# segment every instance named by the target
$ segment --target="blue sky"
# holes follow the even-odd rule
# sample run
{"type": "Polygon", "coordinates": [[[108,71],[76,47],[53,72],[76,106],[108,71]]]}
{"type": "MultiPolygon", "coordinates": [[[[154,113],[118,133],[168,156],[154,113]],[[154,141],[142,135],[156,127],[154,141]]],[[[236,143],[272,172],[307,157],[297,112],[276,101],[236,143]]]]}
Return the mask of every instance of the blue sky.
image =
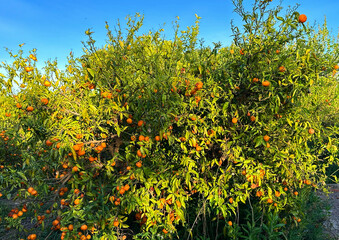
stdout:
{"type": "MultiPolygon", "coordinates": [[[[18,44],[25,43],[24,49],[27,53],[31,49],[36,48],[40,67],[44,61],[57,58],[62,69],[71,50],[77,56],[81,56],[83,47],[81,42],[87,39],[84,33],[88,28],[95,32],[94,37],[100,47],[105,43],[106,36],[105,21],[109,23],[113,31],[118,18],[124,27],[126,15],[134,15],[137,11],[145,16],[144,24],[142,31],[146,32],[150,29],[157,29],[164,27],[166,36],[170,37],[173,32],[172,23],[179,16],[182,31],[188,26],[193,25],[195,20],[195,14],[202,17],[200,27],[200,37],[205,39],[206,44],[219,41],[224,45],[228,45],[231,40],[230,20],[234,18],[236,26],[242,24],[233,10],[232,0],[197,0],[193,1],[189,0],[183,1],[176,0],[172,1],[146,0],[141,1],[133,0],[128,1],[78,0],[63,1],[59,0],[50,1],[42,0],[0,0],[0,61],[9,61],[8,55],[3,48],[7,47],[15,52],[19,49],[18,44]]],[[[300,4],[298,11],[307,15],[311,24],[318,23],[323,24],[325,14],[330,28],[334,35],[338,35],[339,27],[338,7],[336,6],[337,0],[283,0],[283,6],[300,4]]],[[[253,0],[244,0],[246,6],[250,6],[253,0]]],[[[271,4],[276,5],[281,0],[273,0],[271,4]]]]}

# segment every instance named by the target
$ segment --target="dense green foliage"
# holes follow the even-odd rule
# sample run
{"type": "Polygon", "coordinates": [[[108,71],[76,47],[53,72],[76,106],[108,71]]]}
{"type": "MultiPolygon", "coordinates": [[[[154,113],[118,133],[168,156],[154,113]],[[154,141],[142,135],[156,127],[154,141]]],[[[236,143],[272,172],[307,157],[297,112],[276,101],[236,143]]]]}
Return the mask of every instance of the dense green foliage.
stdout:
{"type": "MultiPolygon", "coordinates": [[[[0,102],[1,131],[0,162],[0,191],[10,199],[24,199],[29,210],[36,209],[36,215],[42,215],[40,201],[50,208],[49,218],[55,219],[53,228],[63,239],[84,238],[89,235],[94,239],[122,239],[126,237],[138,239],[188,238],[197,239],[197,235],[215,239],[228,237],[232,239],[281,239],[288,228],[302,223],[305,214],[300,205],[301,193],[323,187],[326,180],[326,170],[330,164],[337,164],[339,95],[336,71],[338,59],[339,45],[330,37],[325,27],[316,32],[298,20],[299,14],[294,7],[282,15],[280,7],[272,9],[268,7],[269,1],[256,1],[251,11],[245,11],[240,1],[235,1],[235,9],[245,21],[242,31],[233,26],[234,41],[231,46],[222,48],[218,43],[212,48],[198,45],[199,19],[198,15],[195,25],[181,32],[177,24],[174,40],[166,40],[161,36],[162,29],[139,37],[137,33],[142,24],[142,17],[129,18],[128,31],[125,35],[119,29],[114,36],[107,24],[108,38],[105,47],[97,48],[89,30],[85,53],[79,60],[70,55],[66,71],[60,71],[56,62],[48,62],[43,71],[36,68],[35,50],[26,58],[22,49],[13,56],[13,63],[1,65],[8,73],[0,76],[1,91],[0,102]],[[21,85],[18,92],[14,93],[14,84],[21,85]],[[71,223],[75,230],[67,230],[71,223]]],[[[13,219],[14,212],[4,219],[9,227],[19,227],[24,216],[13,219]]]]}

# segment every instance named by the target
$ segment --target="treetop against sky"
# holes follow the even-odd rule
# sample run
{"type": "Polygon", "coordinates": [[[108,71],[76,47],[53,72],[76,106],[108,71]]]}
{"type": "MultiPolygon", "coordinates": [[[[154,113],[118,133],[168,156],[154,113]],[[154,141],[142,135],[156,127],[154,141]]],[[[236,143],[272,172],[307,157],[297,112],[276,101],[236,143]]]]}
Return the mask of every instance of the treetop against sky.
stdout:
{"type": "MultiPolygon", "coordinates": [[[[127,15],[134,16],[136,12],[145,16],[143,30],[146,34],[150,29],[156,30],[164,27],[164,36],[170,39],[173,35],[173,23],[177,16],[181,17],[179,23],[182,30],[194,24],[196,13],[200,18],[200,33],[199,37],[204,39],[206,45],[210,45],[214,42],[220,42],[225,46],[229,45],[232,39],[230,21],[234,19],[234,24],[240,26],[242,23],[240,18],[233,11],[234,7],[231,0],[195,1],[142,1],[132,0],[127,3],[122,1],[107,1],[99,0],[94,2],[89,0],[61,1],[47,1],[37,0],[33,1],[21,0],[13,0],[9,1],[0,0],[1,5],[0,14],[0,61],[10,60],[5,50],[6,47],[14,51],[18,49],[18,45],[24,43],[26,51],[36,48],[40,67],[43,66],[44,61],[57,58],[61,67],[66,64],[68,52],[72,51],[75,56],[81,56],[83,46],[80,41],[86,41],[85,30],[90,29],[95,32],[94,37],[100,47],[104,45],[106,37],[105,20],[113,28],[119,19],[121,26],[125,26],[127,15]]],[[[285,0],[282,4],[285,10],[289,6],[300,4],[298,11],[307,15],[309,24],[323,24],[325,15],[329,29],[333,31],[333,35],[337,35],[338,31],[337,10],[333,0],[285,0]]],[[[251,9],[252,0],[247,0],[243,2],[247,9],[251,9]]],[[[279,4],[278,0],[271,1],[272,6],[279,4]]]]}

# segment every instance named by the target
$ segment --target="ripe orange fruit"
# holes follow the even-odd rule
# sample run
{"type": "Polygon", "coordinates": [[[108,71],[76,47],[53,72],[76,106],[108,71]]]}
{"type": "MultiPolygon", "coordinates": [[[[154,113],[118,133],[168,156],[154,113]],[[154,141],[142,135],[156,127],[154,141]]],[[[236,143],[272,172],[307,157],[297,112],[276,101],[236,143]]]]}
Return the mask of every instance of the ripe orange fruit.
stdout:
{"type": "Polygon", "coordinates": [[[256,194],[257,198],[258,197],[264,196],[263,195],[262,191],[258,191],[256,194]]]}
{"type": "Polygon", "coordinates": [[[74,202],[75,205],[78,205],[80,203],[80,199],[75,199],[74,202]]]}
{"type": "Polygon", "coordinates": [[[126,190],[123,188],[121,188],[119,192],[119,194],[123,195],[124,194],[126,190]]]}
{"type": "Polygon", "coordinates": [[[335,65],[334,68],[336,70],[338,70],[339,69],[339,65],[335,65]]]}
{"type": "Polygon", "coordinates": [[[268,135],[266,135],[263,137],[264,141],[268,142],[270,138],[268,135]]]}
{"type": "Polygon", "coordinates": [[[72,171],[77,172],[79,170],[77,166],[74,166],[72,169],[72,171]]]}
{"type": "Polygon", "coordinates": [[[53,226],[57,226],[60,222],[59,220],[55,219],[52,223],[53,226]]]}
{"type": "Polygon", "coordinates": [[[47,140],[46,143],[47,146],[52,146],[54,144],[49,140],[47,140]]]}
{"type": "Polygon", "coordinates": [[[308,130],[309,135],[310,134],[314,134],[315,132],[315,130],[311,128],[308,130]]]}
{"type": "Polygon", "coordinates": [[[232,205],[233,202],[233,198],[230,198],[229,201],[232,205]]]}
{"type": "Polygon", "coordinates": [[[232,221],[228,221],[228,225],[231,226],[233,225],[232,221]]]}
{"type": "Polygon", "coordinates": [[[71,223],[68,227],[69,232],[70,231],[73,231],[74,227],[71,223]]]}
{"type": "Polygon", "coordinates": [[[30,234],[28,237],[30,240],[35,240],[37,237],[37,235],[35,234],[30,234]],[[29,237],[30,237],[31,238],[29,238],[29,237]]]}
{"type": "Polygon", "coordinates": [[[34,61],[37,61],[37,59],[35,55],[31,54],[30,53],[29,58],[30,58],[34,61]]]}
{"type": "Polygon", "coordinates": [[[139,169],[142,165],[142,162],[140,161],[139,160],[136,164],[136,165],[139,169]]]}
{"type": "Polygon", "coordinates": [[[113,225],[116,227],[120,226],[119,225],[119,221],[116,219],[115,221],[114,219],[113,225]]]}
{"type": "Polygon", "coordinates": [[[301,14],[298,19],[299,22],[302,23],[306,22],[307,18],[308,17],[304,14],[301,14]]]}
{"type": "Polygon", "coordinates": [[[86,154],[87,153],[83,150],[81,150],[77,152],[78,157],[79,156],[82,156],[86,154]]]}
{"type": "Polygon", "coordinates": [[[195,84],[195,88],[198,90],[202,89],[203,85],[203,82],[199,81],[201,82],[199,82],[195,84]]]}
{"type": "Polygon", "coordinates": [[[28,72],[30,72],[35,68],[31,67],[25,67],[25,71],[28,72]]]}
{"type": "Polygon", "coordinates": [[[267,203],[271,203],[269,204],[273,203],[273,201],[270,197],[267,201],[267,203]]]}
{"type": "Polygon", "coordinates": [[[232,122],[233,124],[237,123],[238,119],[236,118],[232,118],[232,122]]]}
{"type": "Polygon", "coordinates": [[[250,119],[253,123],[256,119],[253,115],[250,117],[250,119]]]}
{"type": "Polygon", "coordinates": [[[131,188],[130,187],[127,183],[123,188],[124,188],[126,192],[127,191],[131,188]]]}
{"type": "Polygon", "coordinates": [[[35,109],[31,106],[28,106],[26,109],[26,111],[31,112],[35,109]]]}
{"type": "Polygon", "coordinates": [[[141,120],[138,121],[138,126],[140,127],[145,123],[141,120]]]}
{"type": "Polygon", "coordinates": [[[42,98],[41,101],[44,105],[47,105],[49,101],[47,98],[42,98]]]}
{"type": "Polygon", "coordinates": [[[18,108],[22,108],[22,105],[20,103],[16,103],[16,107],[18,108]]]}
{"type": "Polygon", "coordinates": [[[293,193],[296,197],[298,194],[298,192],[296,191],[293,193]]]}
{"type": "Polygon", "coordinates": [[[161,141],[160,136],[156,136],[155,139],[156,141],[160,141],[160,139],[161,141]]]}
{"type": "Polygon", "coordinates": [[[307,185],[310,185],[311,183],[311,181],[307,179],[307,181],[306,179],[304,183],[307,185]]]}
{"type": "Polygon", "coordinates": [[[287,69],[283,66],[280,66],[279,68],[279,72],[285,72],[286,70],[287,69]]]}
{"type": "Polygon", "coordinates": [[[88,227],[87,226],[86,224],[83,224],[80,229],[83,231],[86,231],[88,227]]]}
{"type": "Polygon", "coordinates": [[[74,145],[73,148],[75,151],[79,151],[80,150],[80,146],[78,145],[74,145]]]}
{"type": "Polygon", "coordinates": [[[199,96],[197,96],[195,97],[196,103],[200,103],[198,102],[201,101],[201,97],[199,96]]]}
{"type": "Polygon", "coordinates": [[[44,86],[49,87],[51,86],[51,82],[50,82],[46,80],[45,82],[44,80],[44,86]]]}
{"type": "Polygon", "coordinates": [[[132,124],[133,120],[130,118],[129,118],[125,121],[129,124],[132,124]]]}
{"type": "Polygon", "coordinates": [[[270,85],[270,82],[265,80],[265,81],[262,82],[262,86],[267,87],[270,85]]]}
{"type": "Polygon", "coordinates": [[[140,135],[138,139],[140,140],[138,141],[144,141],[145,139],[146,138],[142,135],[140,135]]]}
{"type": "Polygon", "coordinates": [[[281,193],[279,191],[275,191],[275,195],[276,197],[280,197],[281,193]]]}
{"type": "Polygon", "coordinates": [[[256,83],[260,80],[257,78],[253,78],[252,81],[254,83],[256,83]]]}
{"type": "Polygon", "coordinates": [[[142,153],[139,149],[137,152],[137,156],[140,157],[142,157],[142,153]]]}

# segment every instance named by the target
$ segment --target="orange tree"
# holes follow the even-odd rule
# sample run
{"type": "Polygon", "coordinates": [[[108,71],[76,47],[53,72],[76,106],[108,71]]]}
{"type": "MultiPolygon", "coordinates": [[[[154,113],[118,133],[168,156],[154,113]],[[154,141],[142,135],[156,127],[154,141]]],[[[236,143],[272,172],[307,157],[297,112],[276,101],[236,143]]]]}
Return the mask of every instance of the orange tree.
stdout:
{"type": "MultiPolygon", "coordinates": [[[[242,231],[239,226],[245,223],[244,209],[248,210],[253,226],[260,226],[255,234],[271,239],[278,238],[283,232],[272,231],[288,223],[299,223],[304,215],[297,209],[300,189],[321,187],[326,179],[325,169],[336,161],[338,127],[334,121],[323,127],[324,113],[317,117],[308,94],[309,88],[325,81],[335,86],[338,57],[338,45],[328,40],[327,45],[321,44],[328,34],[324,31],[312,32],[305,22],[307,17],[299,14],[294,7],[281,16],[281,7],[268,9],[269,1],[255,1],[252,11],[246,11],[240,1],[234,1],[236,11],[244,21],[243,30],[233,26],[234,42],[230,47],[223,48],[217,43],[213,49],[198,45],[199,16],[195,25],[181,32],[177,22],[173,41],[166,40],[161,36],[162,29],[139,36],[137,32],[142,25],[143,17],[129,18],[127,34],[122,33],[120,26],[114,35],[107,24],[108,38],[105,47],[97,48],[89,30],[84,55],[77,60],[71,53],[65,71],[58,70],[57,62],[48,62],[42,71],[36,67],[37,56],[34,49],[26,58],[22,49],[16,54],[9,52],[14,62],[1,65],[8,74],[1,76],[1,160],[1,193],[11,199],[25,199],[21,209],[14,209],[4,218],[8,228],[23,228],[20,224],[29,211],[36,217],[37,224],[50,225],[52,231],[49,236],[67,239],[183,238],[203,233],[205,237],[214,234],[238,238],[242,231]],[[212,227],[213,234],[206,231],[208,223],[212,227]],[[13,90],[13,85],[21,86],[18,91],[13,90]],[[259,222],[255,212],[261,212],[259,222]]],[[[333,102],[338,103],[338,94],[332,93],[333,102]]],[[[35,239],[34,232],[30,229],[28,239],[35,239]]]]}
{"type": "MultiPolygon", "coordinates": [[[[324,66],[332,61],[337,63],[338,55],[337,50],[338,48],[338,44],[334,38],[329,37],[329,32],[325,23],[323,27],[319,28],[318,33],[311,29],[311,33],[309,37],[309,44],[305,47],[308,49],[314,49],[314,57],[318,60],[317,56],[319,53],[323,53],[324,57],[319,64],[323,64],[322,71],[318,80],[315,84],[313,81],[307,94],[301,98],[296,102],[300,112],[305,118],[310,119],[317,125],[325,146],[319,142],[312,142],[312,151],[315,151],[315,155],[320,156],[319,161],[324,161],[325,156],[330,158],[335,157],[335,152],[337,152],[337,130],[339,118],[338,112],[339,102],[337,70],[339,69],[339,64],[329,64],[329,68],[324,66]],[[327,147],[325,151],[323,151],[323,147],[327,147]],[[316,152],[320,150],[323,153],[316,152]],[[333,139],[335,142],[331,143],[333,139]],[[329,75],[331,77],[325,77],[329,75]],[[332,136],[329,139],[328,136],[332,136]]],[[[338,182],[336,176],[339,174],[334,172],[328,172],[333,182],[338,182]]]]}

